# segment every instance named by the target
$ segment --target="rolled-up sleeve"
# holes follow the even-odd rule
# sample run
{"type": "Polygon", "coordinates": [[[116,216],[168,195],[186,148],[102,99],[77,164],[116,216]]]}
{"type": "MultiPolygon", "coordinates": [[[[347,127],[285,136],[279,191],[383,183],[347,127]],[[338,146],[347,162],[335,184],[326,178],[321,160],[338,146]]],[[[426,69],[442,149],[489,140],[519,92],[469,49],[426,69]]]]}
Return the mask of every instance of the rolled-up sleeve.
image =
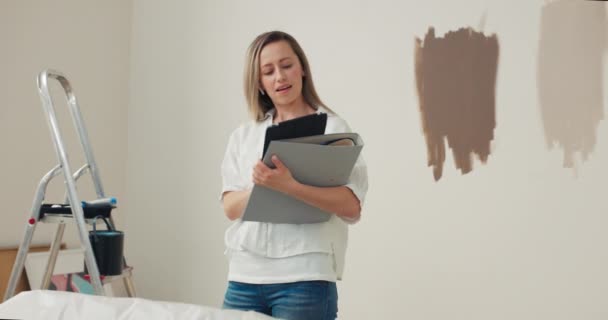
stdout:
{"type": "MultiPolygon", "coordinates": [[[[365,201],[365,197],[367,193],[367,166],[363,157],[363,153],[361,153],[354,166],[347,183],[344,186],[350,189],[357,198],[362,209],[365,201]]],[[[348,124],[345,120],[334,115],[332,125],[324,133],[334,133],[353,132],[348,124]]],[[[360,219],[351,219],[343,217],[339,217],[347,223],[356,223],[360,219]]]]}
{"type": "Polygon", "coordinates": [[[362,207],[364,202],[368,187],[367,167],[364,160],[362,155],[360,155],[352,171],[348,182],[345,186],[352,190],[352,191],[359,200],[362,207]]]}
{"type": "MultiPolygon", "coordinates": [[[[347,183],[344,186],[350,189],[359,200],[361,208],[363,208],[368,188],[368,179],[367,166],[361,152],[354,166],[347,183]]],[[[347,122],[340,118],[336,118],[330,130],[326,130],[326,133],[334,133],[353,132],[347,122]]],[[[351,219],[343,217],[339,217],[349,224],[356,223],[360,219],[351,219]]]]}
{"type": "Polygon", "coordinates": [[[238,132],[234,131],[230,136],[225,154],[221,166],[222,185],[222,189],[219,198],[222,202],[224,193],[231,191],[240,191],[245,189],[246,185],[239,168],[239,145],[238,132]]]}
{"type": "MultiPolygon", "coordinates": [[[[368,188],[368,182],[367,167],[362,155],[359,156],[352,171],[348,182],[345,186],[350,189],[353,193],[358,199],[360,203],[360,207],[363,208],[364,203],[368,188]]],[[[341,217],[346,223],[352,224],[358,222],[360,218],[356,219],[352,219],[341,217]]]]}

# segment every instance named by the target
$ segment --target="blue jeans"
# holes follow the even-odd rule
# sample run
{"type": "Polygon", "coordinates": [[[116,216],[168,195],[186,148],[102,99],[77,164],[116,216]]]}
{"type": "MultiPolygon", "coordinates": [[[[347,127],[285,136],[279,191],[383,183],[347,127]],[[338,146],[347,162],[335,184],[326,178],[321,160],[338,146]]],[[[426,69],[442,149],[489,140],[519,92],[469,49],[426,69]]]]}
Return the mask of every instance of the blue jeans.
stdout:
{"type": "Polygon", "coordinates": [[[309,320],[332,320],[337,318],[337,288],[335,282],[321,281],[305,281],[289,283],[271,284],[252,284],[230,281],[224,298],[223,309],[252,310],[281,319],[294,320],[304,319],[309,320]]]}

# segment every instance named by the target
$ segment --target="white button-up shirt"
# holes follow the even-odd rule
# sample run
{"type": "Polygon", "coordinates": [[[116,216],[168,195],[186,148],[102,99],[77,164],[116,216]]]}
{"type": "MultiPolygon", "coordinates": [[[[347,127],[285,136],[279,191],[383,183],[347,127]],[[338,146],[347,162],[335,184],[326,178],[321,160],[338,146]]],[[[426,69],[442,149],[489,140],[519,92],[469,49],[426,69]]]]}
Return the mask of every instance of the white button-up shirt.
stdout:
{"type": "MultiPolygon", "coordinates": [[[[278,224],[236,220],[225,234],[226,251],[229,258],[238,255],[239,266],[235,268],[231,266],[228,279],[235,281],[253,279],[261,283],[271,283],[272,279],[260,279],[258,270],[265,270],[264,277],[274,274],[261,266],[266,260],[271,267],[280,259],[281,266],[289,266],[288,271],[295,274],[289,280],[328,280],[326,264],[323,257],[327,257],[331,260],[333,279],[341,279],[348,235],[348,227],[345,222],[353,223],[357,221],[347,221],[333,214],[327,222],[311,224],[278,224]],[[320,275],[311,275],[309,270],[302,270],[295,267],[301,263],[290,263],[290,258],[293,262],[304,257],[310,257],[314,261],[318,261],[320,275]],[[248,261],[250,265],[243,266],[243,260],[248,261]],[[255,273],[249,275],[244,273],[255,273]]],[[[274,109],[269,112],[264,120],[259,122],[252,120],[242,125],[231,134],[221,169],[223,182],[222,195],[226,192],[247,190],[253,187],[252,175],[255,164],[261,158],[266,129],[273,123],[274,109]]],[[[351,174],[347,185],[363,205],[368,186],[367,169],[362,156],[360,155],[351,174]]],[[[338,116],[320,107],[317,112],[328,113],[325,134],[335,133],[352,132],[346,122],[338,116]]],[[[285,280],[284,270],[276,270],[281,280],[285,280]]]]}

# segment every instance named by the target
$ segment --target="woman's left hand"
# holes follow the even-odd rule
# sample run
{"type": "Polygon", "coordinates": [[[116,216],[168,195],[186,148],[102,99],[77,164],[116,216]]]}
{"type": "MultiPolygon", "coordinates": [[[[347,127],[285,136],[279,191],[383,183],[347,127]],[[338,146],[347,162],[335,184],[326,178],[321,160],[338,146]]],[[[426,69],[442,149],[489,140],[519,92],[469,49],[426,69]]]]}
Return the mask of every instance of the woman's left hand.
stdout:
{"type": "Polygon", "coordinates": [[[255,183],[280,192],[287,193],[290,187],[297,182],[293,177],[290,171],[279,159],[276,155],[273,155],[271,160],[277,168],[272,169],[267,166],[259,159],[253,170],[253,182],[255,183]]]}

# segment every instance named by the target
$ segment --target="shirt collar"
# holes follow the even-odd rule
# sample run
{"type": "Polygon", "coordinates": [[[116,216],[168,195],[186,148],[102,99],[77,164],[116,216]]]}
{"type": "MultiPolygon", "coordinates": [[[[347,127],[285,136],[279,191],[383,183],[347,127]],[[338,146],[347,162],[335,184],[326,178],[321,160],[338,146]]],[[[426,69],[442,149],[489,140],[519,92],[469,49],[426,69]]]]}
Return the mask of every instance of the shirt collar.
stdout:
{"type": "MultiPolygon", "coordinates": [[[[271,121],[276,113],[276,108],[273,108],[266,112],[264,119],[265,120],[271,119],[271,121]]],[[[322,113],[328,113],[328,112],[324,107],[320,106],[319,106],[316,111],[317,114],[322,113]]]]}
{"type": "Polygon", "coordinates": [[[268,111],[267,111],[265,115],[264,120],[266,120],[270,118],[271,119],[273,118],[276,112],[276,110],[277,109],[273,108],[268,111]]]}

